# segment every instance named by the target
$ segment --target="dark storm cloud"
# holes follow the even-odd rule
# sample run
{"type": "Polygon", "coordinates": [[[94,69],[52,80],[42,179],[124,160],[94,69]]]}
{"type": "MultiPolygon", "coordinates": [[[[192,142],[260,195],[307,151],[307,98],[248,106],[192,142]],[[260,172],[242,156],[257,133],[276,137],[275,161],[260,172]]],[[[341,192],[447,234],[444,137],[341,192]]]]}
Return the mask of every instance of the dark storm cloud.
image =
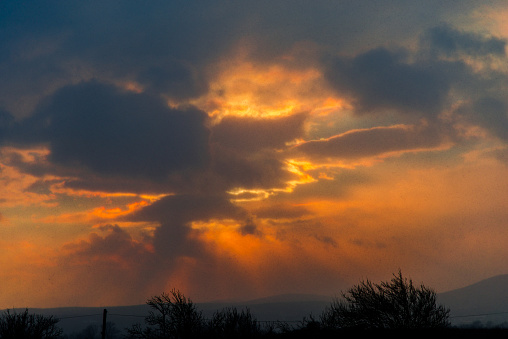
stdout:
{"type": "Polygon", "coordinates": [[[464,104],[457,109],[457,113],[471,123],[478,125],[486,129],[495,136],[505,141],[508,141],[508,103],[503,99],[488,96],[484,96],[465,104],[464,104]]]}
{"type": "Polygon", "coordinates": [[[143,70],[138,74],[137,79],[140,83],[146,86],[146,90],[152,92],[164,94],[174,99],[186,99],[198,96],[205,93],[208,89],[208,85],[202,74],[199,73],[192,65],[181,62],[171,62],[163,66],[154,66],[147,69],[143,70]]]}
{"type": "MultiPolygon", "coordinates": [[[[462,74],[469,74],[460,79],[460,73],[450,74],[449,78],[454,82],[454,89],[468,99],[464,102],[454,111],[470,123],[483,127],[502,140],[508,140],[508,106],[506,102],[505,95],[508,85],[506,74],[501,71],[489,68],[486,62],[483,69],[474,71],[466,68],[462,74]]],[[[437,58],[444,57],[457,59],[466,58],[479,58],[488,57],[496,62],[507,63],[506,52],[507,41],[498,37],[458,30],[448,25],[441,25],[431,29],[424,33],[421,42],[421,54],[426,58],[437,58]]]]}
{"type": "Polygon", "coordinates": [[[51,1],[40,4],[28,5],[12,1],[5,1],[0,15],[0,46],[4,52],[0,58],[0,69],[3,75],[0,81],[0,101],[17,117],[28,115],[39,99],[64,85],[96,77],[109,80],[138,80],[150,91],[164,94],[174,99],[182,100],[202,94],[207,88],[207,81],[204,75],[204,68],[230,47],[233,41],[232,36],[236,34],[234,16],[223,13],[210,3],[184,2],[154,2],[142,4],[134,1],[127,1],[120,3],[88,3],[73,1],[63,3],[51,1]],[[25,79],[30,79],[29,86],[25,79]]]}
{"type": "Polygon", "coordinates": [[[231,203],[225,194],[219,194],[212,195],[172,195],[165,197],[135,213],[128,219],[132,221],[154,221],[165,222],[186,223],[190,221],[206,221],[213,218],[230,218],[234,219],[246,217],[245,211],[241,208],[231,203]]]}
{"type": "Polygon", "coordinates": [[[289,173],[285,170],[285,165],[274,149],[286,149],[285,143],[302,136],[306,114],[302,113],[286,117],[265,119],[246,117],[226,117],[218,124],[212,128],[211,138],[213,149],[213,168],[216,174],[228,182],[228,186],[232,188],[240,186],[246,188],[259,188],[282,187],[290,177],[289,173]]]}
{"type": "Polygon", "coordinates": [[[508,142],[508,104],[504,101],[495,98],[485,97],[476,101],[473,106],[475,114],[473,118],[476,121],[482,126],[486,127],[498,137],[508,142]]]}
{"type": "Polygon", "coordinates": [[[94,82],[88,82],[63,88],[46,100],[37,110],[34,115],[21,123],[16,138],[18,143],[48,143],[51,151],[49,158],[51,162],[64,166],[83,167],[100,174],[133,177],[163,178],[173,171],[205,166],[208,158],[208,130],[204,125],[208,115],[196,109],[169,109],[160,99],[147,95],[120,91],[114,87],[94,82]]]}
{"type": "MultiPolygon", "coordinates": [[[[368,113],[380,116],[393,111],[405,114],[405,118],[423,118],[435,125],[442,125],[441,131],[442,135],[449,133],[449,137],[454,138],[454,129],[446,127],[441,114],[453,110],[471,123],[480,125],[502,139],[506,139],[506,104],[503,99],[508,85],[506,76],[502,71],[490,67],[490,62],[482,63],[482,68],[474,68],[470,63],[470,58],[482,58],[488,56],[490,61],[506,62],[505,48],[507,43],[504,39],[458,30],[448,25],[438,25],[424,31],[415,50],[382,47],[374,48],[353,56],[336,56],[329,58],[324,69],[324,75],[337,94],[349,98],[353,104],[355,113],[368,113]],[[456,107],[457,98],[469,98],[460,108],[456,107]]],[[[384,149],[401,150],[405,147],[432,146],[432,140],[439,142],[441,137],[429,135],[431,139],[424,141],[425,134],[402,137],[403,131],[380,129],[375,131],[363,132],[364,136],[385,133],[392,134],[388,139],[376,141],[378,150],[360,144],[349,148],[350,152],[337,151],[343,148],[339,144],[355,137],[360,137],[360,134],[341,135],[324,141],[316,141],[302,145],[301,150],[307,149],[307,153],[311,153],[311,149],[319,153],[331,154],[333,149],[346,157],[365,152],[379,153],[384,149]],[[399,146],[389,144],[391,140],[401,142],[399,146]],[[400,133],[398,137],[390,132],[400,133]]]]}
{"type": "Polygon", "coordinates": [[[6,139],[9,139],[10,135],[15,124],[15,121],[13,116],[8,112],[0,109],[0,143],[6,139]]]}
{"type": "Polygon", "coordinates": [[[220,1],[152,1],[148,2],[128,1],[116,2],[46,1],[42,3],[28,3],[8,0],[0,3],[0,48],[5,52],[0,55],[0,102],[16,117],[27,116],[39,99],[66,84],[97,77],[113,80],[138,80],[152,91],[164,94],[177,101],[200,95],[208,88],[209,66],[232,50],[240,41],[251,44],[250,57],[267,60],[284,55],[297,43],[310,41],[335,51],[356,51],[366,45],[374,46],[406,40],[422,30],[435,25],[458,9],[465,10],[480,6],[478,1],[445,2],[441,1],[379,1],[366,3],[361,1],[252,1],[242,2],[220,1]]]}
{"type": "Polygon", "coordinates": [[[456,56],[461,54],[465,54],[473,56],[484,56],[488,55],[503,56],[505,55],[506,40],[495,37],[488,37],[478,34],[468,32],[460,31],[448,25],[441,25],[428,30],[424,35],[422,40],[423,44],[428,46],[434,53],[441,53],[447,56],[456,56]]]}
{"type": "Polygon", "coordinates": [[[418,62],[412,63],[407,60],[407,54],[400,51],[392,51],[385,48],[377,48],[353,57],[337,57],[332,60],[329,66],[324,72],[327,79],[340,95],[351,96],[358,112],[376,113],[388,109],[393,109],[413,114],[422,114],[429,117],[436,116],[440,111],[446,98],[451,85],[450,72],[459,72],[463,70],[460,64],[445,63],[436,61],[431,63],[425,62],[418,62]]]}
{"type": "Polygon", "coordinates": [[[275,152],[271,151],[252,154],[241,154],[219,145],[214,145],[213,164],[213,170],[217,180],[222,180],[224,189],[231,189],[239,187],[250,189],[271,188],[281,188],[286,186],[286,182],[295,178],[285,169],[286,165],[275,152]]]}
{"type": "Polygon", "coordinates": [[[220,144],[224,147],[227,147],[241,152],[248,153],[258,151],[267,148],[284,148],[286,143],[302,136],[304,132],[304,123],[307,115],[303,113],[286,117],[266,119],[246,117],[226,117],[217,125],[212,128],[212,141],[220,144]]]}

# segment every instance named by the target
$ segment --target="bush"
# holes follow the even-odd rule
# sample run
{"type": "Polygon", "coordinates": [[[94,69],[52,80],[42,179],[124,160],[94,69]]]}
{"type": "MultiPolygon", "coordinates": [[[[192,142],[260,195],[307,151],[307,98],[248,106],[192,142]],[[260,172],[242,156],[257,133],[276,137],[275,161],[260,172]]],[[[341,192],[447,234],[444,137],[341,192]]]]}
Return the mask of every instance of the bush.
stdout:
{"type": "Polygon", "coordinates": [[[337,299],[322,313],[321,320],[323,326],[330,328],[396,329],[427,329],[444,328],[449,326],[449,316],[450,310],[441,305],[436,305],[436,293],[423,285],[415,287],[411,281],[402,277],[401,271],[389,282],[383,282],[375,284],[367,280],[349,289],[346,293],[342,293],[343,300],[337,299]]]}
{"type": "Polygon", "coordinates": [[[235,308],[226,308],[215,313],[209,323],[208,329],[212,338],[253,338],[260,334],[260,328],[258,322],[251,314],[249,309],[243,310],[240,312],[235,308]]]}

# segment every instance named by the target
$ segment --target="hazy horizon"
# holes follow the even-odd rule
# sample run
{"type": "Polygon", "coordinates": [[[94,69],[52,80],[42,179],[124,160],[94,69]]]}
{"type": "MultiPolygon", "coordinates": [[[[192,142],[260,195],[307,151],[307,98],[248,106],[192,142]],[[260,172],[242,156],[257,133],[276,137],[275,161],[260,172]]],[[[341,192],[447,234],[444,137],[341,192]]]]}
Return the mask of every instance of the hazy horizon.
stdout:
{"type": "Polygon", "coordinates": [[[400,269],[404,276],[444,293],[507,272],[508,241],[508,69],[508,4],[504,1],[244,1],[58,2],[29,3],[8,0],[0,4],[0,149],[0,309],[25,306],[35,308],[142,304],[149,297],[176,288],[198,302],[221,300],[248,300],[283,294],[312,294],[333,296],[364,279],[384,282],[400,269]]]}

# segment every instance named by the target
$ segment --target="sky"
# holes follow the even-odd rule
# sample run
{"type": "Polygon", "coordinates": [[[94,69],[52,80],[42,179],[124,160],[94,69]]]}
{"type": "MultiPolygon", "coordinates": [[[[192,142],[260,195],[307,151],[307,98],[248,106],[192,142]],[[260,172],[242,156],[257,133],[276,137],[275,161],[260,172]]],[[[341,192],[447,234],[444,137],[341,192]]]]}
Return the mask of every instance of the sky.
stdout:
{"type": "Polygon", "coordinates": [[[126,1],[1,1],[0,10],[0,308],[134,305],[175,287],[194,301],[246,300],[286,293],[320,294],[333,297],[362,280],[385,281],[398,272],[441,293],[508,272],[508,61],[507,1],[366,1],[263,1],[126,1]]]}

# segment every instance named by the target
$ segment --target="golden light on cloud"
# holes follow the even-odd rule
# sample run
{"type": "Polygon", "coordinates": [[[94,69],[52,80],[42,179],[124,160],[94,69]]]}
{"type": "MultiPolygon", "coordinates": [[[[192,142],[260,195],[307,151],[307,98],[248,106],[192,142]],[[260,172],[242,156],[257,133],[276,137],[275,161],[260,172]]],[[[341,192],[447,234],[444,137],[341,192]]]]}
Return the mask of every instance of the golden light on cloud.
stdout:
{"type": "Polygon", "coordinates": [[[117,86],[127,91],[139,94],[140,93],[144,92],[145,90],[144,86],[138,82],[130,80],[125,80],[127,81],[123,81],[117,82],[117,86]]]}
{"type": "Polygon", "coordinates": [[[56,180],[50,185],[51,189],[51,192],[58,194],[62,194],[70,196],[80,197],[97,198],[120,198],[124,197],[139,198],[150,202],[154,202],[172,194],[172,193],[151,194],[149,193],[132,193],[127,190],[123,191],[110,192],[85,189],[81,188],[67,187],[66,183],[70,178],[61,178],[55,177],[56,180]]]}
{"type": "Polygon", "coordinates": [[[227,191],[227,193],[233,196],[232,201],[236,202],[257,201],[266,199],[273,195],[283,192],[288,193],[292,192],[296,186],[314,182],[317,180],[307,172],[316,168],[313,164],[307,161],[301,160],[287,159],[285,162],[286,166],[285,169],[289,172],[297,176],[297,180],[291,180],[287,182],[285,187],[280,188],[248,189],[239,187],[232,190],[227,191]]]}
{"type": "Polygon", "coordinates": [[[345,109],[352,109],[352,107],[345,99],[337,97],[328,97],[326,98],[325,98],[321,106],[312,110],[311,113],[313,113],[317,115],[327,115],[333,112],[336,112],[345,109]]]}
{"type": "Polygon", "coordinates": [[[145,201],[140,201],[133,203],[127,205],[127,209],[122,209],[119,207],[108,209],[105,207],[100,207],[95,209],[90,213],[94,216],[100,219],[116,219],[120,217],[125,216],[150,204],[145,201]]]}
{"type": "Polygon", "coordinates": [[[251,189],[237,188],[226,192],[235,197],[231,201],[237,202],[262,200],[268,198],[272,194],[273,194],[272,190],[262,189],[251,189]]]}
{"type": "Polygon", "coordinates": [[[251,61],[246,57],[244,52],[237,52],[238,54],[232,57],[226,57],[213,68],[216,75],[210,85],[210,90],[208,94],[192,102],[195,105],[207,111],[212,118],[219,120],[223,117],[229,115],[248,117],[265,118],[286,116],[297,112],[315,110],[323,113],[335,109],[342,108],[344,104],[341,100],[330,97],[329,89],[324,84],[320,70],[310,67],[301,69],[289,67],[282,62],[268,64],[251,61]]]}
{"type": "Polygon", "coordinates": [[[120,207],[116,207],[108,208],[104,206],[97,207],[90,210],[82,210],[65,213],[58,215],[53,215],[37,219],[38,222],[49,223],[86,223],[99,224],[101,223],[115,221],[120,218],[128,215],[150,204],[149,202],[143,200],[128,204],[124,208],[120,207]]]}
{"type": "Polygon", "coordinates": [[[309,174],[308,175],[308,171],[316,168],[316,166],[310,162],[301,160],[288,159],[286,160],[287,170],[292,173],[298,176],[298,180],[295,180],[288,182],[289,186],[289,190],[291,191],[291,188],[297,186],[295,185],[310,183],[317,180],[309,174]]]}

